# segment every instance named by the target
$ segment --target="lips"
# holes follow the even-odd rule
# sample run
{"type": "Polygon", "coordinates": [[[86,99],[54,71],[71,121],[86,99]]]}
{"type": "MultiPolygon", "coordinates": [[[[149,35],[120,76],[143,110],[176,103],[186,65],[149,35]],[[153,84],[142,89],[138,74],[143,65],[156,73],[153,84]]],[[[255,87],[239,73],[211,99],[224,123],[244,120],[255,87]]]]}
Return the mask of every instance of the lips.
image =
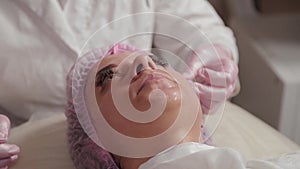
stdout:
{"type": "Polygon", "coordinates": [[[132,79],[132,83],[135,82],[136,82],[138,87],[137,96],[143,88],[144,88],[147,83],[149,83],[162,79],[166,79],[173,82],[176,82],[167,75],[162,72],[156,71],[146,72],[148,71],[142,71],[132,79]]]}

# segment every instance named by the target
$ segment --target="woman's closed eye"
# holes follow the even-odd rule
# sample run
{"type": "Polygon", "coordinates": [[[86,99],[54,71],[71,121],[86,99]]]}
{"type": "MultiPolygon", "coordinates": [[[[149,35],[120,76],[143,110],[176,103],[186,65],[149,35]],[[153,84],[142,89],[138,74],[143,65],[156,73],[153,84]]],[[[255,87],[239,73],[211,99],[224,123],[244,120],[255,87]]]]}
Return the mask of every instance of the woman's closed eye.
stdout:
{"type": "Polygon", "coordinates": [[[157,55],[149,55],[149,56],[155,64],[160,66],[164,67],[168,66],[168,63],[166,59],[161,56],[157,55]]]}
{"type": "Polygon", "coordinates": [[[112,80],[113,77],[115,73],[112,69],[112,66],[110,65],[106,67],[97,72],[96,77],[96,87],[104,87],[107,82],[111,80],[112,80]]]}

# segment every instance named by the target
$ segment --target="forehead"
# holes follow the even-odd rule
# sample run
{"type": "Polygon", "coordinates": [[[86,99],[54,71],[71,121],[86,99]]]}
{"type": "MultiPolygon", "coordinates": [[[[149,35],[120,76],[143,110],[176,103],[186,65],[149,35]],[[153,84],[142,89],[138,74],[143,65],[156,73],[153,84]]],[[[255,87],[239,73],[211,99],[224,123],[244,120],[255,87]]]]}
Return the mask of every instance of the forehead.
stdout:
{"type": "Polygon", "coordinates": [[[122,61],[125,58],[129,55],[130,55],[131,52],[123,52],[125,53],[116,54],[107,56],[102,59],[99,64],[98,69],[99,70],[100,70],[107,66],[112,64],[113,65],[119,65],[122,61]]]}

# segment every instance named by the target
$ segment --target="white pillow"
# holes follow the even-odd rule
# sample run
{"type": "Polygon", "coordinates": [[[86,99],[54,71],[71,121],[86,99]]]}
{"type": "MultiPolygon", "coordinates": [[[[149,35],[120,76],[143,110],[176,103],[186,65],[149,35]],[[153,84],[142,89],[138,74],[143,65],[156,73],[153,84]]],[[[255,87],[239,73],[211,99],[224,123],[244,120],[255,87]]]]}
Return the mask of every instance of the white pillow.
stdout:
{"type": "Polygon", "coordinates": [[[279,156],[280,154],[292,152],[300,150],[299,146],[277,131],[273,128],[242,108],[230,102],[226,102],[223,117],[216,131],[213,136],[213,141],[217,146],[230,147],[240,152],[244,155],[247,160],[267,158],[279,156]]]}

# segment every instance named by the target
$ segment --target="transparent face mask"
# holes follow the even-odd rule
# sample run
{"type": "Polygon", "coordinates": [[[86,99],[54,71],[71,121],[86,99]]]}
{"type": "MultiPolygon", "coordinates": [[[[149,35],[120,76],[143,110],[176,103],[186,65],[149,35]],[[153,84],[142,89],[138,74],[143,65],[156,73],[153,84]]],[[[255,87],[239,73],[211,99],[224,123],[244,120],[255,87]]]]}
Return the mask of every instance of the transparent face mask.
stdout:
{"type": "MultiPolygon", "coordinates": [[[[117,63],[112,61],[107,63],[115,65],[114,69],[119,71],[125,70],[126,74],[121,72],[122,76],[118,75],[109,78],[106,89],[105,94],[97,94],[101,89],[97,89],[97,75],[101,66],[102,57],[96,58],[95,51],[85,56],[86,63],[82,64],[76,64],[73,79],[81,79],[73,81],[73,90],[74,102],[77,100],[75,108],[78,118],[84,130],[95,143],[110,152],[116,155],[135,158],[151,157],[167,148],[176,144],[183,140],[190,131],[199,115],[200,104],[192,86],[184,77],[169,66],[165,66],[165,61],[152,54],[138,51],[131,51],[122,56],[122,60],[117,63]],[[140,111],[139,104],[149,103],[148,108],[140,111]],[[107,104],[97,101],[97,96],[101,97],[100,101],[107,102],[107,100],[112,100],[107,104]],[[130,98],[131,93],[135,94],[140,93],[134,99],[130,98]],[[76,95],[82,95],[77,98],[76,95]],[[117,127],[113,125],[117,123],[117,127]],[[127,127],[127,130],[122,129],[127,127]]],[[[106,59],[113,57],[108,55],[106,59]]]]}
{"type": "MultiPolygon", "coordinates": [[[[201,44],[211,44],[202,32],[182,18],[175,16],[156,13],[141,13],[117,19],[97,31],[89,40],[81,50],[80,57],[74,67],[72,83],[72,92],[74,107],[79,121],[86,134],[99,146],[112,153],[120,156],[136,158],[149,157],[153,156],[169,147],[179,143],[184,139],[191,130],[199,116],[200,103],[194,89],[197,90],[193,83],[193,79],[186,80],[182,75],[192,73],[191,68],[185,63],[193,53],[199,57],[196,63],[205,64],[211,58],[200,55],[197,50],[201,44]],[[160,71],[152,76],[153,80],[157,87],[150,91],[142,98],[135,100],[131,91],[135,88],[132,82],[135,78],[135,73],[139,72],[147,66],[149,66],[149,60],[159,67],[149,55],[153,57],[164,57],[167,61],[169,66],[165,68],[160,67],[160,71]],[[118,30],[112,28],[119,28],[123,25],[133,20],[142,21],[150,17],[149,16],[168,21],[167,25],[160,25],[161,28],[154,32],[132,32],[128,34],[122,34],[118,36],[111,36],[110,40],[106,41],[100,46],[109,46],[103,48],[97,49],[102,39],[108,39],[102,36],[109,35],[114,35],[118,30]],[[104,102],[99,102],[99,98],[95,84],[97,84],[97,74],[103,66],[103,60],[115,54],[121,54],[128,53],[117,64],[113,69],[113,78],[109,78],[109,87],[106,93],[110,93],[108,98],[103,97],[104,102]],[[162,42],[166,41],[171,42],[175,48],[171,49],[153,48],[151,47],[139,49],[129,45],[119,44],[120,43],[134,44],[145,39],[152,39],[153,34],[162,42]],[[155,82],[155,78],[160,78],[160,76],[173,82],[163,82],[167,85],[175,86],[178,99],[171,118],[166,118],[171,114],[169,110],[172,106],[170,99],[175,97],[173,95],[155,82]],[[171,31],[163,26],[169,27],[173,23],[178,29],[171,31]],[[155,122],[164,121],[160,119],[168,119],[163,127],[159,127],[162,123],[155,124],[155,122]],[[193,34],[193,37],[188,36],[183,32],[199,32],[193,34]],[[106,100],[111,100],[112,106],[105,106],[106,100]],[[120,120],[128,122],[118,126],[120,120]],[[133,131],[126,131],[129,127],[133,131]],[[147,127],[153,132],[148,132],[147,127]],[[143,107],[139,107],[139,105],[147,105],[143,107]],[[110,112],[106,110],[115,110],[110,112]]],[[[212,95],[212,100],[224,100],[219,103],[218,110],[211,110],[215,113],[202,116],[202,124],[206,130],[206,134],[202,141],[207,140],[214,132],[221,119],[224,108],[225,102],[225,98],[217,98],[212,95]]],[[[226,79],[212,79],[212,83],[218,83],[226,84],[226,79]]]]}

